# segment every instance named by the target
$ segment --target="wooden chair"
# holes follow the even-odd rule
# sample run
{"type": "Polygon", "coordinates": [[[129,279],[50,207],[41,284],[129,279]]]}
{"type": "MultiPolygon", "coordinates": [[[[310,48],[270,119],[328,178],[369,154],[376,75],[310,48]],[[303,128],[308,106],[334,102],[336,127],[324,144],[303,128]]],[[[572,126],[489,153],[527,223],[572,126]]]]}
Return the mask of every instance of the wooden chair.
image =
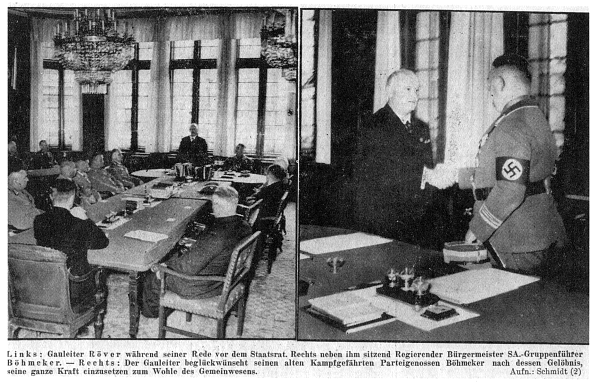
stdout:
{"type": "Polygon", "coordinates": [[[263,201],[262,199],[255,201],[252,205],[246,205],[238,204],[237,214],[241,216],[252,226],[256,220],[259,212],[260,206],[263,201]]]}
{"type": "Polygon", "coordinates": [[[179,273],[163,265],[157,264],[152,267],[152,271],[158,271],[161,284],[160,293],[158,338],[163,339],[168,331],[194,338],[208,337],[199,334],[176,328],[167,325],[167,315],[165,309],[173,309],[217,320],[217,339],[225,338],[226,322],[228,317],[233,310],[237,310],[237,335],[242,336],[245,313],[246,300],[250,284],[250,271],[256,244],[261,232],[256,232],[242,241],[233,250],[226,276],[195,276],[179,273]],[[223,282],[222,295],[207,298],[191,299],[185,299],[165,287],[165,278],[167,274],[191,281],[214,281],[223,282]]]}
{"type": "Polygon", "coordinates": [[[267,273],[270,274],[272,267],[277,255],[277,250],[282,251],[282,247],[284,236],[286,232],[286,219],[284,213],[289,192],[287,191],[282,195],[276,215],[273,217],[265,217],[261,218],[262,222],[269,223],[268,228],[264,235],[264,240],[261,244],[261,250],[259,250],[259,254],[261,257],[265,249],[268,249],[267,266],[267,273]]]}
{"type": "Polygon", "coordinates": [[[9,283],[9,338],[16,338],[19,328],[56,334],[73,339],[80,328],[94,320],[95,338],[101,338],[103,327],[103,319],[106,307],[106,292],[101,269],[95,269],[82,276],[73,276],[67,268],[66,264],[67,256],[61,251],[35,245],[9,244],[8,251],[9,283]],[[70,282],[95,284],[97,290],[94,296],[80,303],[71,304],[70,282]]]}

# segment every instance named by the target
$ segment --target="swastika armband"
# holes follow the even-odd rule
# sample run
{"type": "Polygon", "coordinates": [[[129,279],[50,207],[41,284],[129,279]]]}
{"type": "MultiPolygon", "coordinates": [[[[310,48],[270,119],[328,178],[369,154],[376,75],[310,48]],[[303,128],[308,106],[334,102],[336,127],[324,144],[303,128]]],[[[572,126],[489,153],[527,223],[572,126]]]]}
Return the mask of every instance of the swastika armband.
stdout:
{"type": "Polygon", "coordinates": [[[520,184],[527,185],[529,181],[530,161],[525,159],[506,157],[496,157],[496,180],[500,181],[501,180],[520,184]]]}

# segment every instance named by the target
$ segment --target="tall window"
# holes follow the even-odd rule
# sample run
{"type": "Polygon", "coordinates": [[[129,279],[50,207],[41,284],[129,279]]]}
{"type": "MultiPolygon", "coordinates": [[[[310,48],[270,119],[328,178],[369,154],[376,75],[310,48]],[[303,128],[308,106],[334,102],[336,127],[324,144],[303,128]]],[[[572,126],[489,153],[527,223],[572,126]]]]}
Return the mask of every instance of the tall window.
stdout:
{"type": "Polygon", "coordinates": [[[280,155],[285,142],[285,133],[287,101],[287,85],[280,69],[267,67],[265,63],[260,59],[261,43],[259,38],[239,39],[239,54],[237,63],[238,81],[236,111],[236,128],[235,143],[243,143],[246,147],[246,151],[259,157],[280,155]]]}
{"type": "Polygon", "coordinates": [[[567,53],[567,14],[536,14],[532,13],[529,17],[529,56],[532,73],[532,93],[538,97],[538,101],[548,118],[558,148],[562,148],[564,143],[565,115],[565,73],[567,65],[566,59],[567,53]]]}
{"type": "Polygon", "coordinates": [[[171,62],[172,78],[172,125],[171,148],[175,150],[179,145],[181,138],[189,134],[190,123],[199,123],[199,135],[205,139],[210,151],[214,149],[216,133],[218,88],[216,62],[218,51],[219,40],[203,40],[201,41],[177,41],[172,43],[172,58],[171,62]]]}

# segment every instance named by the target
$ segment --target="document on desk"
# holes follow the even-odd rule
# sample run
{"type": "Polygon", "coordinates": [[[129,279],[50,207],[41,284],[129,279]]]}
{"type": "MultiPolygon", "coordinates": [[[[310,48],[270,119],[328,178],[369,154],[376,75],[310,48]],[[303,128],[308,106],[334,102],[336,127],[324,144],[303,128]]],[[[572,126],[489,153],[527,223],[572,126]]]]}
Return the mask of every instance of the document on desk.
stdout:
{"type": "Polygon", "coordinates": [[[155,243],[168,238],[168,236],[164,234],[153,232],[146,231],[142,230],[133,230],[123,235],[127,237],[149,242],[155,243]]]}
{"type": "Polygon", "coordinates": [[[470,270],[436,278],[431,280],[431,292],[443,299],[458,304],[468,304],[505,293],[516,289],[522,286],[538,281],[538,277],[527,276],[493,268],[488,269],[470,270]]]}
{"type": "Polygon", "coordinates": [[[300,243],[300,251],[306,253],[316,255],[359,248],[364,247],[377,245],[391,242],[393,240],[360,232],[355,233],[319,238],[302,241],[300,243]]]}

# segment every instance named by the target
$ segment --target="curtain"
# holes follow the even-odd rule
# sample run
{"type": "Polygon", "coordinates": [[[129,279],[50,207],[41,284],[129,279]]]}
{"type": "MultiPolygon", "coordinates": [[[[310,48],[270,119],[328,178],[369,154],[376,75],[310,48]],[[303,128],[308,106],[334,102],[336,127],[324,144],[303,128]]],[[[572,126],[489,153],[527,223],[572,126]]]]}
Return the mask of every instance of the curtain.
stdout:
{"type": "MultiPolygon", "coordinates": [[[[172,94],[169,66],[170,62],[170,42],[178,40],[204,40],[221,39],[218,65],[220,85],[220,95],[218,105],[218,133],[215,145],[215,155],[231,155],[233,151],[235,132],[235,104],[237,88],[235,63],[237,58],[237,50],[231,50],[234,39],[249,38],[259,38],[263,20],[263,12],[222,12],[187,16],[127,19],[127,21],[119,20],[118,30],[122,32],[133,27],[133,35],[137,42],[154,42],[154,46],[151,67],[151,110],[154,116],[151,120],[150,132],[154,133],[154,139],[146,148],[147,152],[167,152],[180,143],[171,143],[171,116],[172,94]]],[[[30,145],[32,150],[36,150],[40,139],[38,127],[43,120],[42,76],[43,70],[42,43],[52,41],[55,27],[59,20],[33,18],[32,23],[31,46],[31,126],[30,145]]],[[[73,150],[79,150],[83,139],[80,124],[79,129],[73,132],[73,150]]],[[[81,123],[81,105],[79,96],[74,99],[74,109],[69,114],[78,115],[81,123]]],[[[111,106],[110,96],[108,94],[107,115],[105,120],[108,124],[107,137],[110,136],[111,106]]]]}
{"type": "Polygon", "coordinates": [[[320,10],[319,13],[317,66],[316,123],[316,163],[331,164],[331,111],[332,95],[331,91],[332,83],[332,18],[332,10],[320,10]]]}
{"type": "Polygon", "coordinates": [[[378,14],[377,24],[375,78],[373,113],[386,105],[387,101],[386,84],[388,76],[393,72],[401,68],[401,46],[400,42],[401,38],[400,25],[400,12],[396,11],[379,11],[378,14]]]}
{"type": "Polygon", "coordinates": [[[492,105],[487,86],[487,78],[492,63],[495,58],[503,53],[503,17],[501,13],[491,13],[453,12],[451,16],[450,46],[449,50],[447,114],[446,135],[445,164],[457,168],[475,166],[475,158],[478,150],[479,140],[484,132],[498,115],[492,105]]]}

